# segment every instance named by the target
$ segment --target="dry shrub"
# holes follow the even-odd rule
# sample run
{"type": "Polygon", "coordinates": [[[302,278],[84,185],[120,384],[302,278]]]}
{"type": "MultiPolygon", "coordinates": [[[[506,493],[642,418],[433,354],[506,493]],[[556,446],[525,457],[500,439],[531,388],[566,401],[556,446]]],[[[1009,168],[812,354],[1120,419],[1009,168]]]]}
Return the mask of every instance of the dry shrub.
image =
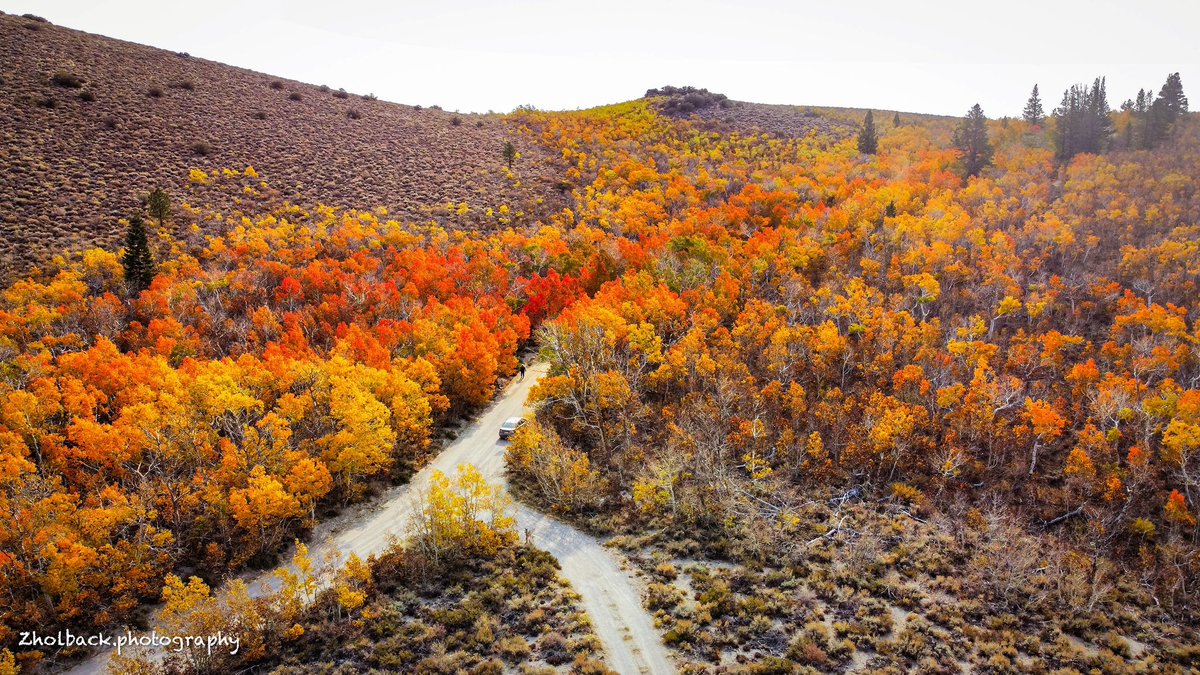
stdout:
{"type": "Polygon", "coordinates": [[[76,75],[65,71],[60,71],[53,74],[50,81],[56,86],[64,88],[82,88],[84,81],[76,75]]]}
{"type": "Polygon", "coordinates": [[[673,580],[677,578],[678,574],[677,568],[669,562],[663,562],[655,567],[656,574],[662,578],[668,580],[673,580]]]}
{"type": "Polygon", "coordinates": [[[646,587],[646,597],[643,604],[652,611],[663,610],[670,610],[678,606],[685,596],[682,591],[669,584],[651,583],[646,587]]]}
{"type": "Polygon", "coordinates": [[[568,646],[568,640],[560,633],[556,631],[552,631],[542,636],[538,642],[538,649],[544,659],[549,663],[553,665],[561,665],[567,662],[572,658],[568,646]]]}
{"type": "Polygon", "coordinates": [[[1038,611],[1059,608],[1090,612],[1112,595],[1115,571],[1111,563],[1103,558],[1083,555],[1052,539],[1029,534],[1015,516],[1002,508],[983,514],[982,530],[971,530],[964,543],[968,557],[963,576],[968,588],[973,588],[976,594],[1015,611],[1038,611]]]}
{"type": "Polygon", "coordinates": [[[530,655],[532,650],[525,639],[518,635],[511,635],[502,639],[497,643],[496,648],[499,653],[508,660],[520,662],[530,655]]]}

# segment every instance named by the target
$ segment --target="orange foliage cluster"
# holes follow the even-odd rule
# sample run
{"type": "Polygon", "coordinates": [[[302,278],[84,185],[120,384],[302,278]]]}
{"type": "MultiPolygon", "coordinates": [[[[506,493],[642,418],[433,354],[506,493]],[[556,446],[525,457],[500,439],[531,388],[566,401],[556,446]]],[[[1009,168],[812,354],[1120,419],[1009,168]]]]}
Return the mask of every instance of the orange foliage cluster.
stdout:
{"type": "Polygon", "coordinates": [[[250,562],[267,562],[290,538],[311,525],[324,506],[361,497],[369,482],[402,475],[425,457],[433,427],[489,401],[498,380],[515,372],[517,348],[529,337],[531,320],[556,312],[582,292],[576,277],[549,270],[546,261],[564,250],[557,236],[505,233],[484,237],[449,233],[434,226],[406,226],[373,213],[282,205],[254,215],[184,208],[191,234],[179,240],[162,234],[157,244],[162,269],[150,289],[128,298],[118,256],[95,248],[68,262],[51,278],[21,280],[0,294],[0,586],[6,599],[0,641],[11,643],[14,629],[67,624],[100,627],[129,617],[132,608],[159,595],[164,575],[182,565],[211,580],[250,562]],[[225,236],[204,238],[200,224],[220,219],[225,236]]]}

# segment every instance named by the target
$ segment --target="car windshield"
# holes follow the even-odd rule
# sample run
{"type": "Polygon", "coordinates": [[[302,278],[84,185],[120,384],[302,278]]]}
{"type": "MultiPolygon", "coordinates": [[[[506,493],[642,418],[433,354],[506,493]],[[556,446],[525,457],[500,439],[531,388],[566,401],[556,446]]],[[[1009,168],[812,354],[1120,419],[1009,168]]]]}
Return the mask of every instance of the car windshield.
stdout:
{"type": "Polygon", "coordinates": [[[510,418],[504,422],[501,426],[502,429],[507,430],[511,430],[515,429],[520,425],[523,420],[519,418],[510,418]]]}

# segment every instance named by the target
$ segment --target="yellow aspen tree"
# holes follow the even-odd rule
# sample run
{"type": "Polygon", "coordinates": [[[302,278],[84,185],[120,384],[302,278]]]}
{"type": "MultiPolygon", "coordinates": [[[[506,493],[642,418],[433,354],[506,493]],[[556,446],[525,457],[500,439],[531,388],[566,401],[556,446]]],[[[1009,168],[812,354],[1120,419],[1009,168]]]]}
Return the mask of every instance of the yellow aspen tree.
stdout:
{"type": "Polygon", "coordinates": [[[501,487],[489,484],[474,465],[460,465],[453,479],[438,471],[433,472],[428,490],[423,497],[414,526],[414,542],[418,550],[425,554],[436,564],[455,553],[491,556],[503,545],[515,538],[514,522],[509,512],[511,501],[501,487]]]}
{"type": "Polygon", "coordinates": [[[299,616],[301,611],[315,599],[321,586],[318,573],[310,556],[308,547],[297,539],[290,566],[281,568],[274,573],[280,584],[280,588],[272,597],[272,608],[285,623],[291,623],[299,616]]]}
{"type": "Polygon", "coordinates": [[[280,526],[284,520],[300,515],[303,511],[301,503],[291,494],[277,478],[266,473],[260,464],[254,467],[250,474],[247,487],[234,490],[229,495],[229,505],[235,520],[244,530],[258,537],[260,548],[268,549],[276,545],[280,526]]]}
{"type": "Polygon", "coordinates": [[[338,430],[333,434],[322,439],[323,459],[348,492],[353,492],[356,482],[362,478],[375,475],[390,468],[396,436],[391,427],[391,413],[387,407],[367,391],[346,378],[334,377],[332,383],[329,408],[338,430]]]}

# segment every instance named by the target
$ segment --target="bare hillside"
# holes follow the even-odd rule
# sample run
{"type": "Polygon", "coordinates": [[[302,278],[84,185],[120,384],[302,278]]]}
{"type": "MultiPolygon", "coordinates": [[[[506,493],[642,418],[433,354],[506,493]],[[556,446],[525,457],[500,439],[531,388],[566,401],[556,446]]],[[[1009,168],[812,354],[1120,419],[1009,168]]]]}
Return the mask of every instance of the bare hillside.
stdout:
{"type": "Polygon", "coordinates": [[[0,26],[0,274],[21,270],[54,254],[88,245],[119,245],[120,228],[116,221],[137,205],[139,196],[156,187],[171,189],[185,181],[191,168],[254,168],[286,196],[299,195],[329,203],[384,206],[394,214],[415,218],[441,217],[447,202],[470,204],[472,218],[455,217],[454,222],[483,228],[498,222],[485,216],[486,209],[506,204],[532,219],[535,211],[556,205],[535,203],[538,195],[555,195],[546,185],[550,158],[497,116],[464,115],[375,100],[331,89],[286,80],[193,57],[77,31],[13,15],[1,15],[0,26]],[[522,154],[509,177],[502,158],[503,144],[511,139],[522,154]]]}
{"type": "MultiPolygon", "coordinates": [[[[787,138],[801,138],[814,134],[834,139],[848,138],[858,134],[866,109],[757,103],[730,99],[722,94],[688,86],[682,87],[668,86],[647,91],[646,97],[655,100],[661,112],[673,117],[699,119],[709,129],[725,132],[764,133],[787,138]]],[[[883,110],[874,110],[878,124],[894,127],[893,116],[897,116],[902,124],[956,124],[958,119],[933,115],[883,110]]]]}

